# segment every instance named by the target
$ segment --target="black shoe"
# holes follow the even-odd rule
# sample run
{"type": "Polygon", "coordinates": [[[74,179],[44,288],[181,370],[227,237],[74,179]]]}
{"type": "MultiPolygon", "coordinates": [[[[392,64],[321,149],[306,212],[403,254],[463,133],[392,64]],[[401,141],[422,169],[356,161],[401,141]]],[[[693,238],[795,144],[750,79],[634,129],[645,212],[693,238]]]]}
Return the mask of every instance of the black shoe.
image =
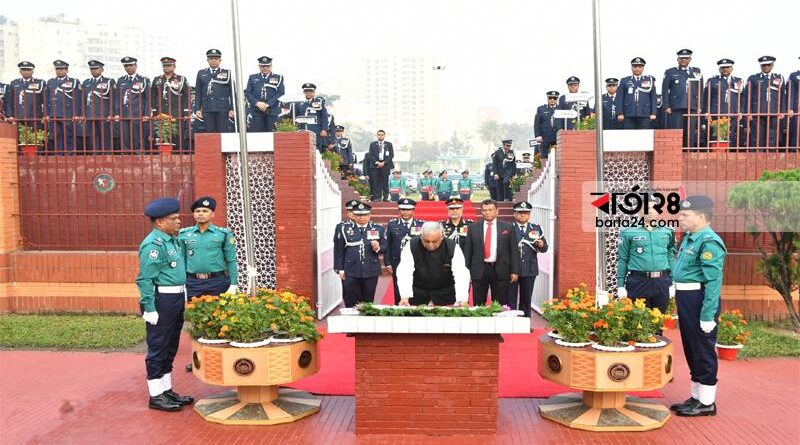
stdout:
{"type": "Polygon", "coordinates": [[[711,416],[715,416],[717,412],[715,402],[710,405],[705,405],[699,402],[694,405],[686,407],[687,408],[677,410],[676,415],[686,417],[711,416]]]}
{"type": "Polygon", "coordinates": [[[179,404],[181,406],[190,405],[194,402],[194,398],[190,396],[182,396],[170,389],[161,394],[165,396],[170,400],[175,403],[179,404]]]}
{"type": "Polygon", "coordinates": [[[154,397],[150,397],[149,402],[149,408],[152,409],[170,412],[181,411],[181,405],[177,403],[170,398],[164,393],[159,395],[154,397]]]}
{"type": "Polygon", "coordinates": [[[190,364],[187,364],[185,367],[186,372],[192,372],[193,368],[193,366],[190,362],[190,364]]]}
{"type": "Polygon", "coordinates": [[[696,399],[692,397],[681,403],[672,404],[670,407],[670,410],[675,411],[692,407],[697,404],[699,404],[699,400],[696,399]]]}

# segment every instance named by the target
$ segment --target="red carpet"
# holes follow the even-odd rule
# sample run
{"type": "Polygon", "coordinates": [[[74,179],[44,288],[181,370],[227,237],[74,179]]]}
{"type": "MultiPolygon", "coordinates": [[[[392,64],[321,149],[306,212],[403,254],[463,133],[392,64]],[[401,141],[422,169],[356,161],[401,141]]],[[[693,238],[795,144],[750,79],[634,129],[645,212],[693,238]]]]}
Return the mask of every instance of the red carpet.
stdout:
{"type": "MultiPolygon", "coordinates": [[[[499,397],[511,398],[516,397],[543,398],[565,392],[575,392],[568,388],[543,380],[539,375],[537,369],[537,338],[546,331],[538,329],[530,334],[503,335],[504,342],[500,344],[500,366],[499,397]]],[[[317,374],[287,386],[322,395],[354,395],[355,379],[355,367],[354,338],[341,334],[327,334],[319,345],[320,369],[317,374]]],[[[664,397],[660,390],[636,394],[643,397],[664,397]]]]}
{"type": "MultiPolygon", "coordinates": [[[[439,201],[418,201],[413,216],[415,218],[427,221],[441,221],[447,219],[448,214],[445,202],[439,201]]],[[[463,209],[463,217],[474,221],[478,218],[473,203],[470,201],[465,201],[463,209]]]]}

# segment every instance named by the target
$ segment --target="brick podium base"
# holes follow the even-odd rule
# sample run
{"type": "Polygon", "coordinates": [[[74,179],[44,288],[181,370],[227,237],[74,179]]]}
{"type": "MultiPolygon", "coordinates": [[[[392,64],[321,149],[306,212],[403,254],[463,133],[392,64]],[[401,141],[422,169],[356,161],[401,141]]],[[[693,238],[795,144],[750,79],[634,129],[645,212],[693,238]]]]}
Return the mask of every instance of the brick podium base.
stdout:
{"type": "Polygon", "coordinates": [[[495,434],[497,427],[497,406],[499,351],[500,334],[481,335],[371,334],[355,333],[356,373],[356,434],[453,435],[472,435],[495,434]]]}

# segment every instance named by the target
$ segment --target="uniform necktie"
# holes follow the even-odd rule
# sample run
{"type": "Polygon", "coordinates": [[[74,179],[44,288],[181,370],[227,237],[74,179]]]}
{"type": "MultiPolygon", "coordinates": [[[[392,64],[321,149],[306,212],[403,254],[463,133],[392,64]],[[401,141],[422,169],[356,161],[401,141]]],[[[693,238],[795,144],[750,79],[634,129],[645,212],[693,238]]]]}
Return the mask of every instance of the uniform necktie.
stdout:
{"type": "Polygon", "coordinates": [[[490,258],[492,249],[492,226],[493,222],[487,222],[487,228],[485,233],[484,244],[484,259],[487,260],[490,258]]]}

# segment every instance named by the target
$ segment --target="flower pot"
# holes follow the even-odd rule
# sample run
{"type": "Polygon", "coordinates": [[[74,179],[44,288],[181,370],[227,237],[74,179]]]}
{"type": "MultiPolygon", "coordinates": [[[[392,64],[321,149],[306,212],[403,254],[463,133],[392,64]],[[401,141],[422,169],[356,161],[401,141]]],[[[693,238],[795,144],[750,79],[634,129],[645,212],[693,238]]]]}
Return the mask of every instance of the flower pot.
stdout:
{"type": "Polygon", "coordinates": [[[293,343],[303,341],[303,337],[292,337],[286,334],[276,334],[272,336],[266,341],[273,343],[293,343]]]}
{"type": "Polygon", "coordinates": [[[170,143],[159,143],[158,145],[158,149],[159,153],[164,154],[171,154],[174,144],[170,143]]]}
{"type": "Polygon", "coordinates": [[[561,335],[556,332],[558,331],[550,331],[546,334],[550,337],[556,339],[561,339],[562,337],[561,335]]]}
{"type": "Polygon", "coordinates": [[[729,146],[729,141],[725,140],[721,140],[723,141],[710,141],[710,147],[714,148],[727,149],[729,146]]]}
{"type": "Polygon", "coordinates": [[[591,342],[569,342],[560,338],[555,340],[555,343],[561,346],[567,347],[580,348],[587,346],[591,344],[591,342]]]}
{"type": "Polygon", "coordinates": [[[743,346],[742,344],[734,345],[724,345],[716,344],[718,356],[720,360],[734,361],[736,360],[738,352],[743,346]]]}
{"type": "Polygon", "coordinates": [[[201,337],[197,339],[198,342],[205,345],[216,346],[227,346],[230,342],[230,340],[226,339],[207,339],[203,337],[201,337]]]}
{"type": "Polygon", "coordinates": [[[669,329],[671,330],[676,328],[677,324],[677,317],[673,317],[672,319],[664,320],[664,327],[665,329],[669,329]]]}
{"type": "Polygon", "coordinates": [[[597,343],[592,343],[592,348],[597,350],[609,352],[625,352],[634,351],[635,349],[634,345],[620,343],[618,346],[608,346],[597,343]]]}
{"type": "Polygon", "coordinates": [[[251,342],[239,342],[231,341],[229,346],[240,348],[255,348],[268,345],[271,343],[271,339],[268,338],[263,340],[251,342]]]}
{"type": "Polygon", "coordinates": [[[38,153],[38,146],[34,144],[20,144],[22,154],[26,157],[36,157],[38,153]]]}
{"type": "Polygon", "coordinates": [[[667,345],[667,341],[666,343],[665,341],[660,339],[655,342],[635,342],[634,346],[636,347],[643,348],[656,348],[663,347],[667,345]]]}

